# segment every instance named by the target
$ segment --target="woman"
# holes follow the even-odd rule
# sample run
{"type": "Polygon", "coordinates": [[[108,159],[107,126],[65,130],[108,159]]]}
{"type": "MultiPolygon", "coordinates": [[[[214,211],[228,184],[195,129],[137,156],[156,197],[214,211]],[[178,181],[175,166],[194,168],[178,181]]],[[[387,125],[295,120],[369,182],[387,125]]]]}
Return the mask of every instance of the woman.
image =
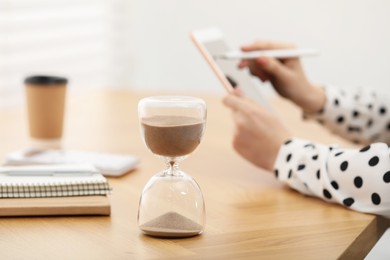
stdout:
{"type": "MultiPolygon", "coordinates": [[[[388,145],[390,141],[390,99],[370,91],[347,92],[333,87],[322,87],[314,85],[307,78],[298,58],[278,60],[272,58],[262,57],[254,60],[244,60],[240,62],[239,68],[249,68],[251,73],[263,81],[269,81],[280,95],[290,100],[302,109],[305,118],[314,118],[335,133],[349,140],[364,145],[362,149],[345,149],[335,146],[329,146],[305,140],[295,138],[279,120],[261,106],[240,94],[238,89],[224,98],[223,103],[231,109],[236,126],[236,133],[232,144],[238,153],[252,163],[259,167],[274,171],[277,178],[294,189],[302,193],[321,198],[326,201],[337,203],[357,211],[381,215],[390,218],[390,151],[388,145]]],[[[269,49],[294,48],[289,44],[262,41],[258,41],[253,44],[242,48],[243,51],[249,51],[269,49]]]]}

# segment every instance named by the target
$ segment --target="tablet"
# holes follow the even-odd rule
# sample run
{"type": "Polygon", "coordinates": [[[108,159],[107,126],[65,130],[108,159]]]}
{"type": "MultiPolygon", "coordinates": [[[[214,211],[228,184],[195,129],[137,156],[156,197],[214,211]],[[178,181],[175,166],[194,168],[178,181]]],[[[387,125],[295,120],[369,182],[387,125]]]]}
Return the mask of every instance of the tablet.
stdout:
{"type": "Polygon", "coordinates": [[[40,165],[63,164],[72,164],[89,163],[95,166],[103,175],[116,177],[121,176],[135,169],[139,163],[139,159],[135,156],[127,154],[126,155],[120,154],[98,153],[93,152],[77,151],[49,150],[38,150],[33,149],[29,150],[26,150],[14,152],[7,155],[6,161],[5,165],[40,165]]]}
{"type": "Polygon", "coordinates": [[[247,69],[239,69],[237,60],[221,59],[215,58],[231,50],[226,43],[222,32],[217,28],[206,28],[208,29],[197,30],[190,33],[191,38],[198,49],[222,84],[225,89],[229,92],[238,85],[245,95],[256,101],[265,107],[270,108],[268,103],[253,80],[252,76],[247,69]]]}

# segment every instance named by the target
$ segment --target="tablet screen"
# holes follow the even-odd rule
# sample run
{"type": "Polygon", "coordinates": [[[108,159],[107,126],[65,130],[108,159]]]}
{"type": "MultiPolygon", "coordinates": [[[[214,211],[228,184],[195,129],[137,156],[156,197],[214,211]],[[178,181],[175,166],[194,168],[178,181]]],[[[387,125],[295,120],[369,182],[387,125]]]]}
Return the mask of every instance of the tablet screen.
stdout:
{"type": "Polygon", "coordinates": [[[235,87],[243,84],[238,83],[246,80],[240,80],[236,79],[236,77],[240,78],[239,74],[243,74],[243,72],[237,71],[237,60],[231,60],[214,58],[216,56],[229,51],[229,49],[225,43],[221,40],[214,40],[216,41],[204,42],[203,44],[205,48],[209,53],[210,55],[223,73],[229,82],[232,87],[235,87]]]}
{"type": "Polygon", "coordinates": [[[232,60],[216,58],[215,57],[226,52],[230,51],[230,49],[222,38],[218,38],[202,42],[203,47],[209,54],[213,58],[213,62],[216,64],[219,69],[225,76],[229,83],[233,88],[237,86],[241,88],[245,95],[253,99],[264,106],[270,108],[268,104],[261,94],[258,86],[254,82],[252,77],[247,69],[238,69],[238,60],[232,60]]]}

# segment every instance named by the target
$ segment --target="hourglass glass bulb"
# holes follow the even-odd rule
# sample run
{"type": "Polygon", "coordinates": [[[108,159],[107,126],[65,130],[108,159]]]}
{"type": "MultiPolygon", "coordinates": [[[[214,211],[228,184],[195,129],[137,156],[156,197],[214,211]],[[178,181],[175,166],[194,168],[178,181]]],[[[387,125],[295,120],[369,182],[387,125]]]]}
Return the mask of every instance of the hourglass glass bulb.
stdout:
{"type": "Polygon", "coordinates": [[[152,97],[140,100],[138,109],[141,126],[141,133],[147,147],[155,154],[163,158],[167,166],[165,170],[152,177],[146,185],[141,195],[138,214],[138,221],[140,229],[146,234],[154,236],[169,237],[183,237],[196,235],[202,233],[205,219],[205,210],[202,192],[194,179],[180,170],[178,164],[183,159],[193,152],[199,144],[203,134],[206,117],[206,106],[202,100],[190,97],[152,97]]]}

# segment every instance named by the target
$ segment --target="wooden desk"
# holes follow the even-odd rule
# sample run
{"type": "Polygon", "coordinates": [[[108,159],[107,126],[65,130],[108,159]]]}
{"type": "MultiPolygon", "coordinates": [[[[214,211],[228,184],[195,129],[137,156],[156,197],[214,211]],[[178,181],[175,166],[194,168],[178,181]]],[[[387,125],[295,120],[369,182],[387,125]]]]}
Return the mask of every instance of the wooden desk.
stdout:
{"type": "MultiPolygon", "coordinates": [[[[142,235],[137,225],[137,215],[138,201],[143,187],[150,177],[163,168],[163,163],[144,147],[139,134],[136,107],[141,95],[124,91],[110,92],[106,91],[68,96],[68,102],[64,145],[66,149],[136,154],[142,159],[139,169],[120,178],[113,178],[109,180],[114,189],[111,197],[112,217],[62,217],[0,218],[0,254],[2,259],[160,259],[164,258],[191,259],[332,259],[340,258],[361,259],[371,248],[389,223],[380,218],[351,211],[336,205],[328,204],[318,199],[306,197],[279,184],[272,174],[255,168],[239,157],[231,148],[233,127],[229,111],[222,106],[219,97],[203,97],[208,104],[208,121],[205,137],[195,153],[181,164],[181,168],[195,178],[201,186],[205,198],[207,214],[207,225],[203,235],[186,239],[158,239],[142,235]]],[[[0,160],[7,152],[26,147],[28,142],[24,108],[2,108],[0,112],[0,160]]],[[[299,136],[330,143],[343,142],[314,124],[302,124],[298,111],[290,104],[277,100],[273,104],[299,136]]]]}

